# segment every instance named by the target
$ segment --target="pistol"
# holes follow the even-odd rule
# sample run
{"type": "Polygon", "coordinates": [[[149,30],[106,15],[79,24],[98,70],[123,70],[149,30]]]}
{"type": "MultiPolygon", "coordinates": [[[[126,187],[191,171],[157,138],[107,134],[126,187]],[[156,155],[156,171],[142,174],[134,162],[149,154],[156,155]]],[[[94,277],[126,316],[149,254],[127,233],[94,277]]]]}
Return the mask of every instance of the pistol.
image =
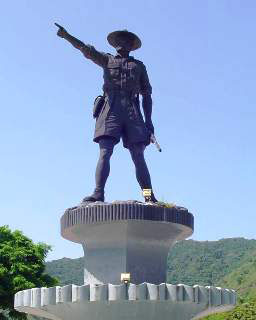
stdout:
{"type": "Polygon", "coordinates": [[[162,152],[162,150],[153,133],[152,132],[150,139],[153,144],[155,144],[156,147],[159,152],[162,152]]]}

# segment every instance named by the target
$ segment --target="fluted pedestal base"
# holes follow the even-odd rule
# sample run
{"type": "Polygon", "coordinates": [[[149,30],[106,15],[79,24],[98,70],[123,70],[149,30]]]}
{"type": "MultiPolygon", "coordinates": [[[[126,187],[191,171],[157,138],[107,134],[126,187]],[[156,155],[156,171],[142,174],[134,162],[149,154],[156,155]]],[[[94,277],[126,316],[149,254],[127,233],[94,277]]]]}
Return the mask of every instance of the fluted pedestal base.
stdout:
{"type": "Polygon", "coordinates": [[[56,320],[119,320],[154,320],[158,319],[165,320],[184,320],[197,319],[202,316],[215,312],[231,310],[234,306],[236,302],[236,295],[234,291],[230,290],[212,287],[208,287],[164,284],[156,285],[144,283],[139,285],[129,284],[131,285],[87,285],[81,286],[69,285],[64,287],[60,287],[31,289],[19,292],[15,296],[15,306],[16,310],[34,315],[56,320]]]}

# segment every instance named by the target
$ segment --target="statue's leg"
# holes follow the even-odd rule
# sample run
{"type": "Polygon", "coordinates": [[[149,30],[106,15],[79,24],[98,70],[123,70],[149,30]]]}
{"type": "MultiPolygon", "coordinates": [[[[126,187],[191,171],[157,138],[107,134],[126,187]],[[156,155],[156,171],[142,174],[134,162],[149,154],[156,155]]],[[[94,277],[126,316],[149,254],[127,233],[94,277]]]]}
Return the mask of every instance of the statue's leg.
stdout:
{"type": "Polygon", "coordinates": [[[110,172],[110,159],[113,152],[114,146],[116,144],[116,140],[114,138],[108,137],[104,137],[99,140],[99,143],[100,153],[96,169],[95,178],[96,186],[94,191],[92,195],[83,199],[83,202],[92,201],[90,202],[100,201],[104,201],[104,190],[106,182],[110,172]]]}
{"type": "MultiPolygon", "coordinates": [[[[136,177],[141,189],[152,189],[151,179],[150,176],[149,172],[144,156],[145,145],[142,143],[137,143],[130,146],[129,145],[129,150],[133,161],[135,165],[136,173],[136,177]]],[[[157,200],[154,195],[153,192],[151,198],[152,202],[157,202],[157,200]]]]}
{"type": "Polygon", "coordinates": [[[104,138],[99,141],[100,152],[100,156],[97,164],[95,176],[96,187],[95,191],[99,191],[102,194],[104,194],[104,190],[106,182],[110,172],[110,159],[113,153],[114,146],[116,142],[115,143],[115,139],[108,137],[110,138],[104,138]]]}

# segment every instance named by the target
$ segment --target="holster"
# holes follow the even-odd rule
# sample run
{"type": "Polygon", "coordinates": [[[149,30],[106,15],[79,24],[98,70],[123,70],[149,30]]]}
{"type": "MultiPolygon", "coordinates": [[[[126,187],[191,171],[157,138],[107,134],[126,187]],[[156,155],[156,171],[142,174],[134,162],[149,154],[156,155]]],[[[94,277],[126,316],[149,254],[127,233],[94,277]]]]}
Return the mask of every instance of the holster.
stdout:
{"type": "Polygon", "coordinates": [[[105,96],[100,95],[96,97],[94,101],[93,114],[93,118],[97,118],[99,115],[104,105],[105,101],[105,96]]]}

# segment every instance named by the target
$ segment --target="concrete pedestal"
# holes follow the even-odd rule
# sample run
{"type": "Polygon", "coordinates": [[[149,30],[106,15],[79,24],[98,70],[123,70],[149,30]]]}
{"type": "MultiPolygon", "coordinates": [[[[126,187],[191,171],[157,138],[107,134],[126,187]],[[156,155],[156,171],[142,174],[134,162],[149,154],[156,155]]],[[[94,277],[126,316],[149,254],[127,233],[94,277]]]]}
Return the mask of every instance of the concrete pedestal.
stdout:
{"type": "Polygon", "coordinates": [[[145,282],[149,282],[154,284],[158,284],[166,282],[166,276],[167,256],[170,248],[177,240],[181,240],[190,236],[193,232],[193,216],[184,208],[172,207],[174,208],[166,208],[153,205],[146,205],[141,203],[127,202],[118,202],[120,203],[92,205],[67,210],[61,219],[61,233],[64,238],[82,244],[84,250],[85,262],[84,282],[101,284],[106,283],[119,284],[121,273],[131,273],[131,283],[139,284],[145,282]]]}
{"type": "Polygon", "coordinates": [[[82,244],[85,255],[85,282],[83,286],[70,285],[63,287],[41,288],[30,289],[18,292],[15,296],[15,309],[22,312],[55,320],[145,320],[186,320],[195,319],[208,314],[232,309],[236,303],[236,293],[232,290],[210,287],[165,284],[167,255],[170,247],[178,240],[184,239],[192,234],[194,222],[193,215],[184,208],[179,207],[167,208],[133,202],[120,202],[110,204],[100,203],[68,209],[61,218],[61,233],[64,238],[82,244]],[[131,273],[131,284],[120,284],[120,275],[125,272],[131,273]]]}

